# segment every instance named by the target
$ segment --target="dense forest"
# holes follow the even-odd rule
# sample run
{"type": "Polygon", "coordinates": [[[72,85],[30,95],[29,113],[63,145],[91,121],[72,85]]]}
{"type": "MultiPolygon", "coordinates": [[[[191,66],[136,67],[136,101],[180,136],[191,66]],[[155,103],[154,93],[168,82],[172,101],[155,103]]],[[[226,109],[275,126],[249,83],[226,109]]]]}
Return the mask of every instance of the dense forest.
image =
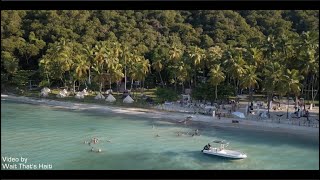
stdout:
{"type": "Polygon", "coordinates": [[[313,99],[317,97],[319,86],[319,10],[213,10],[91,10],[37,10],[19,11],[11,10],[1,12],[1,89],[11,86],[22,88],[27,87],[30,79],[38,82],[40,87],[67,87],[75,92],[76,83],[99,92],[111,88],[115,89],[120,82],[127,82],[124,89],[132,89],[136,81],[142,82],[138,85],[150,88],[159,87],[179,93],[183,93],[185,88],[191,88],[195,99],[215,100],[238,94],[244,89],[251,94],[255,92],[262,93],[270,97],[276,94],[282,96],[303,97],[307,99],[313,99]]]}

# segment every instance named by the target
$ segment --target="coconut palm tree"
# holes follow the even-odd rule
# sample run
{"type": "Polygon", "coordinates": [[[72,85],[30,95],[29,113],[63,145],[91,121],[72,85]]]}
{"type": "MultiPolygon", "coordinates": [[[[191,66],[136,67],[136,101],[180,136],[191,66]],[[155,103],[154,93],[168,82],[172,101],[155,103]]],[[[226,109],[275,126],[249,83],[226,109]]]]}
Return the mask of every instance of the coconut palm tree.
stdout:
{"type": "Polygon", "coordinates": [[[163,89],[165,86],[161,73],[161,72],[163,69],[166,62],[167,56],[168,58],[167,52],[168,52],[166,47],[162,45],[163,46],[157,46],[159,47],[155,48],[152,54],[152,58],[151,58],[153,62],[152,65],[153,69],[159,74],[159,76],[163,89]]]}
{"type": "Polygon", "coordinates": [[[218,85],[225,80],[225,74],[224,74],[220,65],[221,64],[216,64],[218,65],[214,65],[212,69],[210,71],[210,78],[209,80],[211,84],[215,86],[215,99],[216,101],[218,97],[217,94],[217,90],[218,92],[217,87],[218,85]]]}
{"type": "Polygon", "coordinates": [[[245,73],[243,77],[241,85],[245,88],[249,88],[250,95],[250,99],[251,103],[253,100],[253,93],[252,88],[257,87],[258,87],[258,81],[260,81],[260,78],[258,78],[258,74],[260,74],[256,72],[257,67],[252,65],[245,65],[245,73]]]}
{"type": "MultiPolygon", "coordinates": [[[[288,102],[289,104],[289,94],[292,93],[295,95],[297,101],[299,95],[300,95],[302,84],[299,82],[305,78],[300,74],[300,73],[298,70],[294,69],[291,70],[287,69],[285,73],[281,78],[279,85],[279,93],[283,94],[287,94],[288,102]]],[[[289,118],[288,109],[287,107],[287,118],[289,118]]]]}
{"type": "Polygon", "coordinates": [[[124,76],[125,80],[124,87],[126,91],[127,87],[126,89],[127,80],[127,70],[128,64],[130,64],[132,60],[132,53],[130,52],[129,45],[125,44],[123,44],[121,54],[121,61],[124,67],[124,76]]]}
{"type": "Polygon", "coordinates": [[[301,73],[306,77],[303,84],[309,86],[306,86],[308,95],[307,98],[310,99],[310,91],[311,93],[311,97],[312,101],[311,106],[312,107],[313,102],[318,92],[318,90],[314,91],[314,87],[318,79],[319,59],[319,52],[318,35],[312,34],[309,32],[304,32],[300,37],[299,42],[298,55],[298,59],[300,62],[301,73]]]}
{"type": "Polygon", "coordinates": [[[281,66],[278,62],[274,62],[268,61],[264,70],[263,71],[263,78],[264,76],[263,84],[264,88],[267,92],[268,113],[269,118],[270,118],[269,114],[270,106],[270,101],[272,101],[272,98],[275,91],[278,91],[278,89],[281,85],[281,79],[283,75],[284,71],[283,66],[281,66]]]}
{"type": "Polygon", "coordinates": [[[159,75],[161,82],[162,87],[164,88],[164,84],[161,74],[162,69],[163,71],[163,66],[161,62],[161,60],[156,60],[156,61],[152,63],[153,70],[154,68],[159,75]]]}
{"type": "Polygon", "coordinates": [[[245,68],[246,63],[243,58],[243,52],[245,52],[245,49],[241,48],[236,48],[234,49],[229,49],[225,52],[224,57],[224,62],[223,62],[227,70],[228,74],[233,78],[235,89],[235,94],[238,94],[239,92],[240,81],[241,81],[243,77],[246,72],[244,66],[245,68]]]}
{"type": "Polygon", "coordinates": [[[171,72],[173,73],[174,77],[174,81],[175,91],[177,91],[177,71],[179,59],[180,61],[182,57],[184,52],[181,46],[180,48],[177,44],[173,44],[172,48],[169,51],[169,59],[171,63],[171,67],[172,71],[171,72]]]}
{"type": "MultiPolygon", "coordinates": [[[[150,67],[149,60],[146,59],[142,56],[137,56],[137,55],[135,56],[136,60],[137,63],[135,63],[133,71],[133,75],[134,79],[139,80],[139,81],[143,82],[146,76],[150,69],[150,67]]],[[[142,84],[143,83],[140,83],[140,87],[142,84]]],[[[141,90],[143,93],[143,88],[141,90]]]]}
{"type": "Polygon", "coordinates": [[[94,49],[88,45],[84,45],[86,46],[83,49],[83,53],[85,56],[87,62],[89,66],[88,71],[88,84],[91,85],[91,69],[94,59],[94,49]]]}
{"type": "Polygon", "coordinates": [[[205,50],[200,48],[197,46],[191,46],[187,49],[190,49],[186,52],[188,52],[188,55],[191,60],[191,62],[194,66],[194,73],[193,73],[195,77],[194,78],[195,85],[196,87],[197,78],[197,74],[199,70],[201,71],[202,69],[203,73],[203,76],[205,76],[205,69],[204,69],[206,62],[205,64],[206,52],[205,50]]]}
{"type": "Polygon", "coordinates": [[[169,59],[173,61],[179,61],[183,54],[183,50],[177,45],[175,44],[174,43],[172,47],[169,51],[169,59]]]}
{"type": "Polygon", "coordinates": [[[79,54],[76,58],[75,68],[76,78],[79,81],[83,81],[87,75],[89,71],[90,67],[90,62],[87,61],[86,57],[80,55],[79,54]]]}
{"type": "Polygon", "coordinates": [[[106,67],[106,60],[109,55],[110,51],[107,51],[105,48],[105,42],[98,42],[94,47],[94,57],[92,66],[94,71],[95,71],[96,77],[95,75],[94,80],[100,83],[99,92],[101,93],[104,81],[106,80],[106,75],[105,71],[106,67]]]}

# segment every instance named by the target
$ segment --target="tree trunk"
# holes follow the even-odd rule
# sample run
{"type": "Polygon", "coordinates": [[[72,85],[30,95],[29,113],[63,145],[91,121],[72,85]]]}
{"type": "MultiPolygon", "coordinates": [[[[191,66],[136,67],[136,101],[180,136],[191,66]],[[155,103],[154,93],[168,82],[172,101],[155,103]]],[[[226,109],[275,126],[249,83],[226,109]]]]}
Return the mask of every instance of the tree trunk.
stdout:
{"type": "Polygon", "coordinates": [[[73,81],[73,94],[75,94],[75,85],[76,81],[74,79],[73,81]]]}
{"type": "Polygon", "coordinates": [[[164,85],[164,83],[160,72],[158,72],[161,82],[163,88],[165,88],[164,85]]]}
{"type": "Polygon", "coordinates": [[[91,85],[91,71],[89,67],[88,74],[88,84],[91,85]]]}
{"type": "Polygon", "coordinates": [[[48,85],[50,89],[50,79],[48,74],[47,73],[48,85]]]}
{"type": "Polygon", "coordinates": [[[287,94],[287,119],[289,119],[289,94],[287,94]]]}
{"type": "Polygon", "coordinates": [[[311,98],[312,102],[311,102],[313,105],[314,101],[314,92],[313,94],[314,86],[313,88],[314,82],[314,75],[312,75],[311,84],[311,98]]]}
{"type": "MultiPolygon", "coordinates": [[[[125,78],[124,76],[125,80],[124,90],[126,90],[127,77],[126,73],[127,75],[126,67],[125,65],[125,76],[124,74],[125,78]]],[[[131,88],[132,88],[132,87],[131,86],[131,88]]]]}
{"type": "MultiPolygon", "coordinates": [[[[314,101],[317,96],[317,95],[319,91],[319,83],[317,89],[314,94],[313,92],[313,88],[312,91],[312,106],[310,106],[310,110],[312,110],[312,108],[314,105],[314,101]]],[[[314,85],[316,81],[317,83],[317,76],[314,81],[314,85]]]]}
{"type": "Polygon", "coordinates": [[[310,101],[310,93],[311,87],[310,87],[312,82],[310,82],[311,80],[310,75],[308,76],[309,78],[308,79],[309,81],[307,91],[307,97],[309,103],[310,101]]]}
{"type": "Polygon", "coordinates": [[[185,91],[184,88],[184,83],[182,83],[182,89],[183,95],[185,91]]]}
{"type": "Polygon", "coordinates": [[[237,82],[236,86],[238,93],[238,94],[242,94],[241,89],[239,86],[240,86],[239,83],[240,85],[240,80],[238,78],[237,81],[235,82],[237,82]]]}
{"type": "Polygon", "coordinates": [[[109,86],[111,90],[112,87],[112,78],[110,74],[110,79],[109,86]]]}
{"type": "Polygon", "coordinates": [[[235,97],[238,93],[238,89],[237,86],[236,79],[233,79],[234,81],[235,95],[235,97]]]}
{"type": "Polygon", "coordinates": [[[176,77],[176,73],[174,79],[175,92],[177,92],[177,86],[176,83],[177,85],[176,80],[177,82],[176,77]]]}
{"type": "Polygon", "coordinates": [[[102,90],[102,84],[103,84],[101,80],[100,85],[99,93],[100,92],[101,94],[102,90]]]}
{"type": "Polygon", "coordinates": [[[215,87],[215,100],[217,100],[217,84],[215,87]]]}
{"type": "Polygon", "coordinates": [[[253,94],[251,86],[249,89],[250,93],[250,100],[252,104],[253,101],[253,94]]]}

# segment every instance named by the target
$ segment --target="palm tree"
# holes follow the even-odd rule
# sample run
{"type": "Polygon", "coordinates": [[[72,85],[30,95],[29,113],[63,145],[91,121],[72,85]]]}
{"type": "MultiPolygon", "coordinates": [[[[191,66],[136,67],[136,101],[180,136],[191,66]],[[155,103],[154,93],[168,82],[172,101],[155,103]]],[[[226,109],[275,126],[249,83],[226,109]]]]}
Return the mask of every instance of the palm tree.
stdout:
{"type": "Polygon", "coordinates": [[[242,86],[246,88],[249,88],[250,96],[250,100],[252,103],[253,99],[253,93],[252,88],[257,87],[258,87],[258,81],[260,81],[260,78],[258,78],[258,74],[260,74],[256,72],[257,67],[256,67],[252,65],[245,65],[245,72],[246,72],[242,80],[242,86]]]}
{"type": "Polygon", "coordinates": [[[91,68],[94,58],[94,49],[88,45],[85,45],[85,47],[83,49],[84,54],[87,60],[88,66],[89,64],[88,73],[88,84],[91,85],[91,68]]]}
{"type": "Polygon", "coordinates": [[[106,66],[105,62],[110,52],[105,49],[105,42],[99,42],[94,48],[94,52],[93,67],[92,65],[94,72],[95,70],[96,75],[93,79],[100,83],[99,92],[101,93],[103,85],[103,83],[106,79],[106,75],[105,70],[106,66]]]}
{"type": "Polygon", "coordinates": [[[177,61],[181,59],[179,58],[181,58],[183,54],[183,50],[179,47],[177,46],[179,45],[174,44],[170,50],[169,51],[169,59],[173,61],[177,61]]]}
{"type": "Polygon", "coordinates": [[[88,72],[90,68],[90,62],[86,61],[86,58],[80,55],[78,57],[77,55],[75,66],[77,67],[75,68],[76,78],[79,82],[80,81],[84,80],[88,73],[86,72],[88,72]]]}
{"type": "Polygon", "coordinates": [[[121,59],[124,66],[124,76],[125,80],[124,87],[126,91],[127,87],[126,89],[127,80],[127,71],[128,63],[129,65],[132,58],[132,54],[129,49],[129,46],[126,44],[124,44],[122,48],[123,48],[121,55],[121,59]]]}
{"type": "Polygon", "coordinates": [[[171,62],[171,66],[174,70],[173,69],[174,79],[175,91],[177,91],[177,76],[176,71],[178,67],[178,64],[177,64],[182,57],[184,52],[182,48],[178,47],[179,46],[175,44],[174,43],[172,47],[169,51],[169,58],[171,62]]]}
{"type": "Polygon", "coordinates": [[[270,58],[271,60],[274,54],[277,50],[277,43],[274,37],[274,36],[271,35],[267,37],[266,42],[261,46],[263,47],[261,47],[264,52],[264,56],[265,58],[270,60],[270,58]]]}
{"type": "Polygon", "coordinates": [[[270,101],[272,101],[273,93],[278,90],[279,87],[281,87],[281,79],[283,75],[283,66],[281,66],[278,62],[274,62],[268,61],[265,68],[263,72],[263,76],[265,77],[263,83],[264,89],[266,89],[267,93],[268,112],[269,119],[270,117],[269,111],[270,109],[270,101]]]}
{"type": "Polygon", "coordinates": [[[218,92],[217,87],[218,85],[225,80],[225,76],[220,65],[221,64],[218,64],[214,66],[213,67],[210,71],[210,83],[215,86],[215,100],[217,100],[217,90],[218,92]]]}
{"type": "MultiPolygon", "coordinates": [[[[301,75],[300,74],[298,70],[294,69],[291,70],[287,69],[286,73],[282,76],[281,81],[281,82],[279,85],[279,92],[282,94],[287,94],[288,102],[289,104],[289,94],[292,93],[295,95],[297,101],[299,95],[300,95],[302,84],[299,82],[305,78],[301,75]]],[[[287,118],[289,118],[288,109],[287,107],[287,118]]]]}
{"type": "Polygon", "coordinates": [[[243,77],[246,72],[244,66],[245,68],[246,63],[243,58],[243,57],[242,53],[246,50],[242,48],[236,48],[234,49],[229,49],[229,50],[225,52],[224,59],[225,59],[224,63],[228,70],[227,72],[230,74],[233,79],[235,88],[235,94],[238,94],[239,92],[240,81],[241,81],[243,77]]]}
{"type": "Polygon", "coordinates": [[[165,87],[161,73],[161,72],[163,69],[166,62],[167,56],[167,48],[163,45],[154,49],[153,53],[152,54],[152,58],[151,58],[153,62],[152,65],[153,69],[159,74],[160,80],[163,88],[165,87]]]}
{"type": "Polygon", "coordinates": [[[161,60],[158,60],[152,63],[153,70],[154,68],[159,75],[161,82],[163,88],[164,88],[164,84],[161,74],[162,68],[163,70],[163,64],[162,66],[161,60]]]}
{"type": "Polygon", "coordinates": [[[208,49],[205,56],[206,57],[206,61],[208,66],[213,66],[215,64],[222,58],[223,54],[224,51],[218,46],[216,46],[212,47],[208,48],[208,49]]]}
{"type": "MultiPolygon", "coordinates": [[[[150,68],[149,60],[146,59],[142,56],[137,56],[136,54],[135,59],[136,57],[136,62],[137,62],[134,67],[133,73],[133,77],[138,80],[142,82],[143,82],[145,78],[147,73],[149,72],[150,68]]],[[[142,84],[143,83],[140,83],[140,87],[142,84]]],[[[143,93],[143,88],[141,90],[143,93]]]]}
{"type": "Polygon", "coordinates": [[[304,83],[305,85],[308,84],[307,89],[307,93],[305,94],[308,94],[307,98],[310,99],[309,91],[310,93],[311,91],[311,97],[312,101],[311,108],[318,91],[317,89],[315,94],[314,91],[314,86],[317,81],[318,72],[319,66],[319,46],[317,42],[318,37],[313,37],[317,35],[312,34],[309,32],[304,32],[301,36],[299,40],[298,57],[301,63],[301,70],[302,74],[306,76],[304,83]]]}
{"type": "Polygon", "coordinates": [[[189,46],[188,54],[191,60],[191,61],[195,68],[194,67],[194,72],[193,74],[195,75],[194,79],[195,85],[196,87],[197,77],[197,72],[202,69],[203,73],[204,76],[205,74],[205,69],[204,71],[205,63],[206,52],[205,50],[200,48],[196,46],[191,46],[190,48],[189,46]]]}

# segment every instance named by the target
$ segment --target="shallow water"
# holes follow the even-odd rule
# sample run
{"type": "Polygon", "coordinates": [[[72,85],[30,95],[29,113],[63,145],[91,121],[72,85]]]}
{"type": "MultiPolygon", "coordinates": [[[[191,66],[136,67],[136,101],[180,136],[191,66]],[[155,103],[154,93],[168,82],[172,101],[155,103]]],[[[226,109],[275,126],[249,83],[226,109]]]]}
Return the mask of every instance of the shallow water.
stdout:
{"type": "MultiPolygon", "coordinates": [[[[319,169],[319,139],[309,139],[296,135],[254,131],[231,128],[195,126],[188,126],[171,122],[119,114],[65,110],[47,106],[24,104],[1,100],[1,157],[29,158],[26,164],[36,165],[39,169],[39,164],[51,164],[53,169],[210,169],[214,170],[225,169],[319,169]],[[229,148],[245,152],[249,158],[242,160],[231,160],[205,155],[200,152],[204,145],[217,139],[223,139],[231,143],[229,148]],[[96,137],[101,140],[92,147],[102,149],[101,153],[90,152],[91,147],[83,141],[96,137]],[[189,135],[177,136],[178,130],[186,133],[194,130],[198,127],[201,135],[192,137],[189,135]],[[161,137],[155,137],[157,133],[161,137]]],[[[3,165],[7,164],[2,160],[1,169],[5,169],[3,165]]],[[[21,169],[18,164],[16,169],[21,169]]]]}

